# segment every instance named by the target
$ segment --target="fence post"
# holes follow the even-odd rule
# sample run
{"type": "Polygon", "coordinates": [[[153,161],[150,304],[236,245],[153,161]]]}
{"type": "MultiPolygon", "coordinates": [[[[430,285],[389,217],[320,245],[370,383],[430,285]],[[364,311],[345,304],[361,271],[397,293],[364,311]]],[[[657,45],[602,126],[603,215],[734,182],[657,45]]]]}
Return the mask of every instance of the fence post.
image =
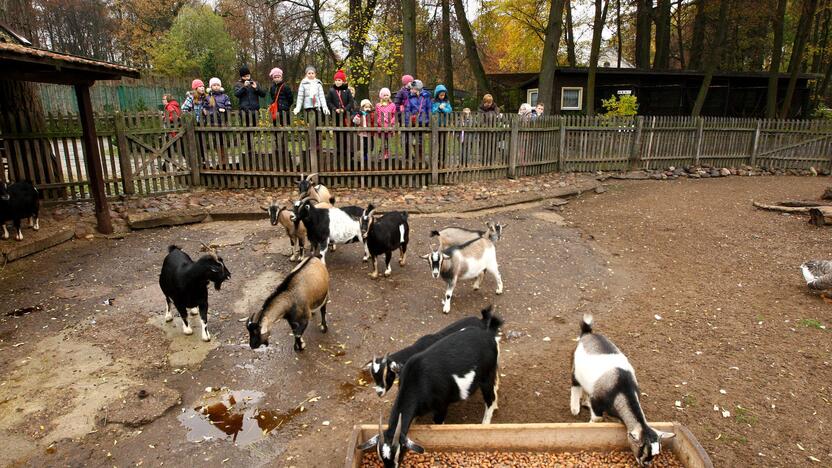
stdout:
{"type": "MultiPolygon", "coordinates": [[[[308,143],[310,163],[309,170],[310,174],[318,173],[318,151],[316,135],[317,131],[317,115],[307,110],[306,114],[308,130],[308,143]]],[[[319,182],[321,179],[320,174],[318,178],[319,182]]]]}
{"type": "Polygon", "coordinates": [[[752,143],[750,159],[749,164],[752,168],[756,167],[756,162],[757,156],[759,149],[759,143],[761,132],[761,122],[759,119],[757,122],[755,131],[752,143]]]}
{"type": "Polygon", "coordinates": [[[192,180],[191,182],[192,186],[197,186],[201,185],[201,177],[200,172],[201,164],[199,148],[197,144],[195,118],[189,114],[183,117],[184,125],[182,129],[184,133],[183,137],[188,157],[188,161],[191,169],[192,180]]]}
{"type": "Polygon", "coordinates": [[[702,117],[697,117],[696,150],[694,161],[694,166],[699,166],[702,149],[703,140],[704,118],[702,117]]]}
{"type": "Polygon", "coordinates": [[[436,114],[431,114],[430,122],[431,138],[431,158],[430,162],[431,166],[431,185],[438,185],[439,181],[438,165],[439,161],[439,143],[438,120],[436,114]]]}
{"type": "Polygon", "coordinates": [[[511,123],[511,133],[509,151],[509,158],[508,177],[512,179],[516,178],[516,169],[519,144],[519,124],[520,120],[517,116],[513,116],[513,119],[511,123]]]}
{"type": "Polygon", "coordinates": [[[559,119],[559,137],[558,160],[558,172],[564,172],[565,168],[564,165],[565,161],[566,139],[566,125],[564,116],[560,115],[558,121],[559,119]]]}
{"type": "Polygon", "coordinates": [[[127,195],[134,195],[135,189],[133,178],[133,172],[131,162],[131,156],[129,152],[129,147],[125,131],[126,131],[123,116],[121,112],[116,112],[114,116],[114,127],[116,135],[116,142],[118,150],[119,160],[119,165],[122,181],[123,193],[127,195]]]}
{"type": "Polygon", "coordinates": [[[629,161],[630,170],[637,170],[641,165],[642,160],[641,151],[641,143],[644,116],[636,116],[636,123],[635,134],[631,142],[629,161]]]}

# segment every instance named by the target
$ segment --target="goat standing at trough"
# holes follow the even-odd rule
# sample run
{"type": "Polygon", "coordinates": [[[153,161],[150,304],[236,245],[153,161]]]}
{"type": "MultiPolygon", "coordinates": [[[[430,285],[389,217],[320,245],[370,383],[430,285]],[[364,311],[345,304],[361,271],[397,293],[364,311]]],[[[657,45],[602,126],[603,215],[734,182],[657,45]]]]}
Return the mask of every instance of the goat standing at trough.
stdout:
{"type": "Polygon", "coordinates": [[[389,417],[387,430],[383,430],[380,423],[379,433],[360,446],[361,451],[376,447],[378,455],[385,467],[398,467],[408,449],[421,453],[425,450],[407,437],[410,426],[415,418],[432,412],[434,424],[443,424],[449,405],[455,402],[465,400],[480,388],[486,407],[482,422],[489,425],[498,401],[499,376],[498,372],[499,342],[498,333],[503,321],[494,315],[485,327],[469,327],[443,338],[425,350],[410,358],[402,370],[400,378],[400,388],[389,417]]]}
{"type": "Polygon", "coordinates": [[[2,237],[4,240],[9,238],[9,233],[6,226],[6,221],[12,221],[15,231],[15,239],[19,241],[23,240],[21,225],[21,221],[26,218],[29,218],[30,224],[35,231],[39,231],[39,213],[40,193],[30,181],[20,181],[9,185],[4,182],[0,182],[0,224],[3,230],[2,237]]]}
{"type": "Polygon", "coordinates": [[[507,225],[490,222],[486,222],[487,231],[469,229],[451,226],[440,230],[432,230],[429,237],[438,237],[441,250],[468,242],[482,237],[486,237],[493,243],[501,239],[503,229],[507,225]]]}
{"type": "Polygon", "coordinates": [[[270,199],[266,209],[269,214],[271,225],[275,226],[279,224],[284,227],[290,242],[292,253],[289,259],[291,261],[298,261],[303,258],[304,250],[304,244],[306,243],[307,235],[305,226],[300,223],[295,223],[292,219],[293,210],[285,206],[280,206],[274,201],[270,199]],[[297,253],[295,248],[297,244],[297,253]]]}
{"type": "Polygon", "coordinates": [[[301,198],[309,197],[319,202],[327,202],[334,206],[335,203],[335,199],[324,185],[320,184],[312,184],[311,179],[312,177],[317,175],[317,173],[313,173],[304,178],[303,173],[298,183],[299,193],[301,198]]]}
{"type": "Polygon", "coordinates": [[[406,260],[406,253],[409,240],[409,232],[408,213],[396,211],[387,213],[379,218],[374,217],[375,207],[371,204],[361,213],[360,226],[365,249],[368,253],[373,266],[373,272],[369,274],[373,278],[378,278],[378,270],[376,257],[383,253],[385,257],[385,267],[384,276],[389,276],[391,272],[390,262],[393,250],[399,249],[400,253],[399,265],[404,267],[406,260]]]}
{"type": "Polygon", "coordinates": [[[492,275],[497,283],[496,294],[500,295],[503,291],[503,283],[499,271],[494,244],[487,238],[477,238],[457,246],[452,246],[446,249],[431,250],[431,254],[427,254],[421,257],[427,259],[431,267],[432,277],[437,278],[441,277],[446,283],[446,291],[443,301],[443,313],[450,313],[451,300],[456,283],[460,280],[476,279],[473,286],[474,290],[478,290],[484,277],[486,270],[492,275]]]}
{"type": "Polygon", "coordinates": [[[302,336],[314,311],[320,310],[321,318],[320,331],[325,334],[328,329],[326,321],[326,307],[329,291],[329,274],[321,259],[314,257],[306,257],[290,272],[264,302],[260,310],[252,314],[247,321],[251,349],[255,349],[263,345],[268,346],[269,337],[275,322],[282,318],[288,322],[294,336],[294,351],[301,351],[306,347],[302,336]]]}
{"type": "MultiPolygon", "coordinates": [[[[322,261],[325,265],[325,258],[330,242],[337,244],[360,242],[362,237],[359,219],[351,215],[343,209],[331,207],[320,208],[307,198],[301,201],[293,214],[295,223],[301,222],[305,225],[309,242],[313,251],[320,252],[322,261]]],[[[370,257],[365,247],[365,259],[370,257]]]]}
{"type": "Polygon", "coordinates": [[[202,327],[202,341],[210,341],[210,334],[207,329],[208,313],[208,296],[207,287],[209,282],[213,282],[216,290],[220,290],[223,282],[231,277],[230,271],[225,267],[223,260],[214,249],[202,244],[204,249],[208,253],[195,262],[184,252],[178,247],[174,245],[169,246],[167,255],[164,260],[159,279],[160,288],[165,296],[166,304],[165,322],[173,321],[171,310],[171,302],[175,306],[183,322],[182,329],[184,334],[191,335],[193,331],[188,322],[188,309],[198,308],[202,327]]]}
{"type": "Polygon", "coordinates": [[[620,419],[624,424],[628,432],[628,441],[639,466],[650,466],[654,457],[660,453],[662,439],[673,438],[675,434],[655,430],[648,425],[639,401],[640,392],[633,367],[623,353],[603,335],[592,333],[592,315],[585,314],[581,323],[581,334],[573,358],[573,364],[570,408],[572,414],[578,416],[582,404],[589,407],[591,416],[590,422],[600,422],[604,414],[620,419]]]}
{"type": "Polygon", "coordinates": [[[388,354],[380,358],[375,357],[366,365],[374,380],[374,388],[379,397],[383,397],[393,385],[398,374],[411,357],[426,349],[444,337],[469,327],[487,328],[492,319],[492,307],[481,311],[482,318],[472,316],[461,319],[444,328],[436,333],[423,336],[411,345],[392,354],[388,354]]]}

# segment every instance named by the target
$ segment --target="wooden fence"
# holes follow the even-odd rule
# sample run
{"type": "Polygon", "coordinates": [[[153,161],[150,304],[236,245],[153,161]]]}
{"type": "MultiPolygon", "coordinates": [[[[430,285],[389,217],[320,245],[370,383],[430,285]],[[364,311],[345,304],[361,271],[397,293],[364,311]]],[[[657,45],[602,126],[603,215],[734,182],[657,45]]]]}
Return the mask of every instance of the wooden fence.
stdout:
{"type": "MultiPolygon", "coordinates": [[[[604,118],[548,116],[530,120],[514,115],[450,114],[416,122],[393,122],[384,127],[373,123],[367,127],[331,115],[281,115],[281,125],[274,125],[265,112],[255,115],[230,112],[214,119],[204,116],[197,121],[189,115],[171,122],[158,112],[101,114],[95,117],[107,196],[142,195],[180,191],[196,186],[216,188],[292,187],[302,174],[319,173],[321,182],[331,187],[410,187],[532,175],[556,171],[571,172],[608,171],[705,164],[717,167],[759,166],[769,168],[832,169],[832,123],[825,121],[798,121],[673,117],[604,118]]],[[[32,179],[43,191],[47,200],[77,200],[91,198],[78,118],[71,114],[47,114],[45,122],[33,122],[26,114],[0,115],[0,127],[11,130],[0,135],[0,155],[6,165],[0,177],[9,180],[32,179]]]]}

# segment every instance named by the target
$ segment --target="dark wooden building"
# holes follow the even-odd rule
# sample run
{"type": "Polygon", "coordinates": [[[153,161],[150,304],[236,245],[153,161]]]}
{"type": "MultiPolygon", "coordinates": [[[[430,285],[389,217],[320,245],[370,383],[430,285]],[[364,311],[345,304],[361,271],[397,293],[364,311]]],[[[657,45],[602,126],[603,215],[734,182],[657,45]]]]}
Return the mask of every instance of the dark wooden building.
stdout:
{"type": "MultiPolygon", "coordinates": [[[[595,100],[594,105],[596,112],[603,112],[601,101],[615,95],[632,94],[638,96],[639,115],[690,115],[694,103],[704,76],[704,72],[681,70],[646,70],[631,68],[618,68],[598,67],[596,77],[595,100]]],[[[765,117],[768,74],[764,72],[719,72],[714,75],[701,115],[706,116],[745,117],[765,117]]],[[[552,102],[547,104],[557,114],[584,114],[586,109],[585,92],[589,69],[585,68],[558,68],[555,73],[555,90],[552,102]]],[[[488,76],[494,88],[493,93],[502,107],[516,111],[524,101],[534,105],[538,99],[538,73],[493,73],[488,76]]],[[[804,118],[809,116],[810,82],[818,77],[812,74],[801,74],[798,79],[789,117],[804,118]]],[[[786,93],[788,74],[781,74],[779,78],[779,106],[786,93]]]]}

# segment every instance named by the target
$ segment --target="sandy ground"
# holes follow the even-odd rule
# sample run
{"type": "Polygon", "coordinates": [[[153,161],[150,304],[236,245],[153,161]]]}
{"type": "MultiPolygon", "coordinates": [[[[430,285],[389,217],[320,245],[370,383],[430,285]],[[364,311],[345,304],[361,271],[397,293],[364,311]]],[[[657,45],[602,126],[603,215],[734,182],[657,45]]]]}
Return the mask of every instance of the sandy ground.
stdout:
{"type": "MultiPolygon", "coordinates": [[[[310,326],[305,336],[308,347],[301,355],[292,351],[288,326],[273,335],[269,349],[249,350],[245,328],[238,320],[255,310],[290,267],[286,237],[264,221],[215,223],[133,233],[122,240],[75,241],[13,263],[0,272],[0,450],[7,465],[136,466],[342,466],[347,442],[353,424],[375,422],[389,411],[395,392],[381,400],[368,388],[361,367],[375,354],[393,351],[493,302],[505,319],[500,404],[493,423],[585,421],[589,416],[572,417],[568,410],[570,357],[581,313],[594,312],[598,331],[606,334],[628,354],[638,373],[645,413],[650,420],[679,420],[693,431],[718,466],[779,466],[808,464],[810,455],[830,465],[830,366],[829,331],[817,327],[832,324],[829,307],[806,290],[796,266],[810,257],[832,257],[828,231],[809,226],[802,217],[755,211],[750,202],[817,197],[829,179],[779,177],[610,183],[608,193],[572,200],[562,213],[531,206],[465,219],[413,218],[409,263],[387,279],[371,280],[357,245],[343,246],[327,260],[332,280],[328,335],[310,326]],[[210,291],[212,343],[181,334],[179,318],[167,325],[162,318],[164,302],[156,281],[167,245],[173,242],[194,253],[200,241],[218,243],[233,278],[219,291],[210,291]],[[453,223],[477,228],[490,219],[509,223],[497,251],[507,292],[496,297],[491,278],[476,292],[467,282],[458,286],[450,315],[441,314],[442,286],[418,255],[428,252],[427,231],[453,223]],[[230,413],[216,403],[236,400],[230,413]]],[[[484,406],[477,395],[451,408],[447,423],[480,422],[484,406]]]]}

